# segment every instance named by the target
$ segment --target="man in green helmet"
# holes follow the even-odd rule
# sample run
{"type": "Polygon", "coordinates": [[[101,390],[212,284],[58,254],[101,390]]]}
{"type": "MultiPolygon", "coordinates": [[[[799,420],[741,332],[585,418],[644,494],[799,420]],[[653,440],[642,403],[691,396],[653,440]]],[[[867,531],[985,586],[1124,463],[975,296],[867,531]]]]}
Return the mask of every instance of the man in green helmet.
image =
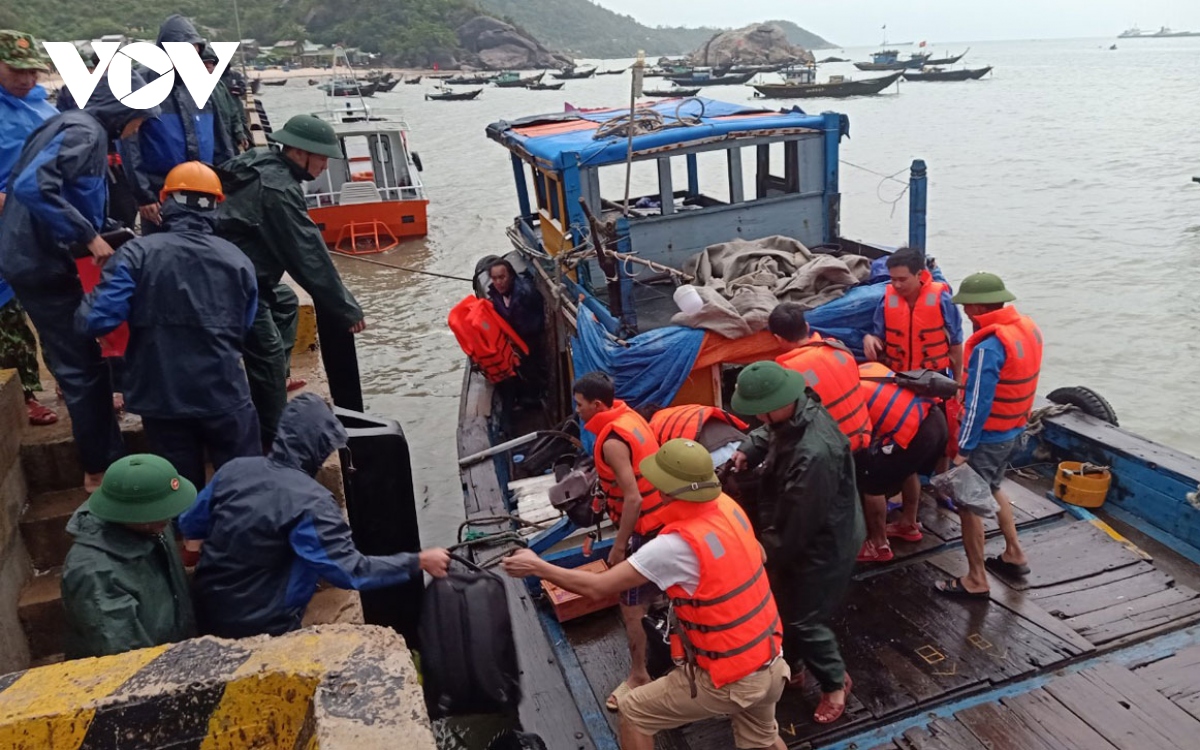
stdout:
{"type": "Polygon", "coordinates": [[[279,294],[279,283],[285,272],[310,294],[315,303],[355,334],[365,329],[366,322],[361,308],[341,280],[317,226],[308,215],[302,184],[323,174],[330,158],[343,158],[343,151],[331,125],[312,115],[297,115],[269,137],[280,147],[257,147],[223,164],[220,172],[226,197],[218,216],[217,234],[238,246],[254,263],[259,289],[259,310],[245,348],[246,369],[265,444],[270,446],[286,401],[288,365],[295,336],[294,300],[279,294]]]}
{"type": "Polygon", "coordinates": [[[1005,540],[1005,550],[999,555],[985,559],[985,520],[965,506],[959,508],[968,567],[967,575],[938,582],[937,591],[951,597],[987,599],[989,595],[988,569],[1004,578],[1019,578],[1029,573],[1028,560],[1019,542],[1011,501],[1001,488],[1010,455],[1025,427],[1035,397],[1042,362],[1043,338],[1036,324],[1007,303],[1016,299],[998,275],[978,272],[964,279],[952,301],[961,305],[976,329],[966,343],[964,353],[966,368],[962,397],[963,401],[955,465],[966,463],[987,482],[998,505],[997,520],[1005,540]]]}
{"type": "Polygon", "coordinates": [[[657,536],[612,568],[600,573],[561,568],[543,560],[530,550],[520,550],[501,562],[504,569],[512,577],[537,576],[585,597],[598,598],[652,582],[672,599],[672,654],[678,667],[652,682],[634,688],[618,698],[620,746],[623,750],[654,750],[656,734],[709,718],[730,717],[735,748],[783,750],[774,711],[791,673],[781,654],[780,616],[763,570],[764,554],[742,509],[721,491],[709,450],[694,441],[674,438],[639,463],[638,470],[659,491],[663,503],[672,506],[672,519],[657,536]]]}
{"type": "Polygon", "coordinates": [[[805,667],[817,679],[822,695],[813,720],[826,725],[842,717],[851,684],[834,634],[827,624],[848,589],[858,553],[865,538],[865,526],[855,482],[855,469],[847,437],[809,389],[802,374],[769,361],[752,364],[740,372],[731,404],[736,413],[755,416],[763,425],[752,432],[733,458],[737,471],[763,465],[756,526],[767,554],[767,566],[784,625],[784,652],[791,664],[793,687],[803,686],[805,667]]]}
{"type": "Polygon", "coordinates": [[[66,530],[76,538],[63,566],[61,589],[67,624],[65,654],[68,659],[103,656],[185,640],[197,634],[187,579],[170,521],[192,505],[197,493],[193,484],[179,475],[169,462],[155,455],[139,454],[119,459],[108,468],[101,485],[69,520],[66,530]]]}

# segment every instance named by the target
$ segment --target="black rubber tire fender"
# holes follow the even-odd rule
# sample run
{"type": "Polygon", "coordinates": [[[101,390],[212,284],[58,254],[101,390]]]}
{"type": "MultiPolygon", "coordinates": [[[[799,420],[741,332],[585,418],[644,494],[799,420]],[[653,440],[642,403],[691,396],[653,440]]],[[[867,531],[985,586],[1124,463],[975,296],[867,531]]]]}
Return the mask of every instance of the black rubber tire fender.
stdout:
{"type": "Polygon", "coordinates": [[[504,730],[488,744],[487,750],[547,750],[546,744],[538,735],[510,730],[504,730]]]}
{"type": "Polygon", "coordinates": [[[1115,426],[1119,426],[1118,418],[1114,408],[1105,398],[1092,389],[1082,386],[1070,386],[1056,389],[1047,395],[1047,399],[1058,404],[1075,406],[1085,413],[1115,426]]]}
{"type": "Polygon", "coordinates": [[[413,164],[418,172],[423,172],[423,164],[420,156],[418,152],[412,151],[410,154],[413,164]]]}

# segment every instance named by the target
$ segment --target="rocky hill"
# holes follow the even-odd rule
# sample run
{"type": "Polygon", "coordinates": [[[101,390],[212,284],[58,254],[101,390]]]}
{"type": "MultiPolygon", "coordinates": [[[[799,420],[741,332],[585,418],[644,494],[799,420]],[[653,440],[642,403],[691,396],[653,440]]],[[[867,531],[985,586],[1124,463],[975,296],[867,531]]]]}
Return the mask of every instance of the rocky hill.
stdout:
{"type": "Polygon", "coordinates": [[[688,56],[695,65],[706,66],[717,66],[737,64],[747,64],[751,65],[776,63],[813,62],[813,55],[806,49],[792,43],[785,31],[776,23],[752,24],[740,29],[718,32],[688,56]]]}
{"type": "MultiPolygon", "coordinates": [[[[632,57],[639,50],[645,50],[650,56],[687,54],[704,44],[721,29],[676,27],[648,27],[630,16],[614,12],[590,0],[475,0],[484,10],[505,18],[526,29],[549,47],[569,51],[582,57],[632,57]]],[[[830,48],[835,45],[789,21],[768,21],[783,29],[791,44],[808,49],[830,48]]]]}
{"type": "MultiPolygon", "coordinates": [[[[284,40],[308,40],[323,44],[339,43],[382,54],[389,63],[412,65],[478,63],[491,49],[494,59],[522,63],[517,67],[535,67],[554,64],[553,54],[523,32],[487,17],[484,29],[472,24],[484,14],[472,0],[356,0],[349,4],[341,0],[240,0],[242,38],[252,38],[265,45],[284,40]],[[465,26],[466,40],[456,32],[465,26]],[[517,49],[527,51],[523,58],[517,49]]],[[[231,40],[239,38],[231,2],[206,0],[21,0],[12,3],[0,1],[0,28],[20,28],[48,40],[79,40],[120,33],[139,38],[155,38],[160,20],[179,11],[193,19],[204,34],[215,40],[231,40]]]]}

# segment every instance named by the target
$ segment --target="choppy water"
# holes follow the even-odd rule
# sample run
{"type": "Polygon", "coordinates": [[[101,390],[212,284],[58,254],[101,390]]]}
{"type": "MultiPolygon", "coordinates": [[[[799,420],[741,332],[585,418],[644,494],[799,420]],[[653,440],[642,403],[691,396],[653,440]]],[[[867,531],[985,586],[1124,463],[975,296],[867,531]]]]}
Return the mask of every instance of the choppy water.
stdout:
{"type": "MultiPolygon", "coordinates": [[[[811,112],[833,109],[850,115],[851,139],[842,143],[842,160],[884,174],[896,173],[918,156],[929,163],[929,247],[953,281],[980,269],[1000,273],[1047,336],[1043,389],[1080,384],[1095,388],[1113,403],[1124,426],[1179,449],[1200,453],[1200,262],[1200,185],[1189,182],[1200,169],[1200,39],[1119,40],[1120,49],[1109,52],[1110,39],[975,44],[964,64],[997,66],[991,78],[965,83],[901,83],[900,94],[848,100],[809,100],[801,105],[811,112]]],[[[466,284],[382,269],[339,257],[337,265],[367,311],[370,326],[359,347],[368,410],[400,420],[410,439],[426,543],[448,542],[463,512],[453,443],[464,360],[445,324],[446,311],[469,291],[466,284]]],[[[580,106],[618,105],[629,99],[627,75],[568,82],[563,92],[542,92],[490,88],[475,102],[424,102],[425,86],[403,86],[375,98],[379,106],[402,106],[413,129],[412,142],[423,159],[431,203],[429,238],[403,245],[383,258],[429,270],[468,276],[479,256],[508,250],[503,231],[517,211],[506,151],[483,136],[491,121],[562,109],[564,101],[580,106]]],[[[843,235],[898,245],[907,239],[907,199],[891,206],[901,187],[845,163],[842,172],[843,235]]],[[[265,88],[262,98],[278,127],[291,114],[323,107],[321,93],[294,80],[282,89],[265,88]]],[[[746,86],[707,89],[713,98],[744,102],[753,94],[746,86]]],[[[841,73],[870,78],[846,64],[822,66],[821,77],[841,73]]],[[[864,60],[869,49],[847,49],[841,56],[864,60]]],[[[938,52],[962,52],[964,45],[943,46],[938,52]]]]}

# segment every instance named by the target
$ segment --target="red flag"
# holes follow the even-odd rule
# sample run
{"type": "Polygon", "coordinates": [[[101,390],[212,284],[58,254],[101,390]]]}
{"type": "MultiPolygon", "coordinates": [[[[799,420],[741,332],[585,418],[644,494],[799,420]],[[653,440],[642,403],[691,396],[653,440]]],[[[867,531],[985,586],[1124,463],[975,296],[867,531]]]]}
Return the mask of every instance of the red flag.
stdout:
{"type": "Polygon", "coordinates": [[[919,45],[919,47],[924,48],[926,45],[926,41],[921,41],[919,45]]]}

